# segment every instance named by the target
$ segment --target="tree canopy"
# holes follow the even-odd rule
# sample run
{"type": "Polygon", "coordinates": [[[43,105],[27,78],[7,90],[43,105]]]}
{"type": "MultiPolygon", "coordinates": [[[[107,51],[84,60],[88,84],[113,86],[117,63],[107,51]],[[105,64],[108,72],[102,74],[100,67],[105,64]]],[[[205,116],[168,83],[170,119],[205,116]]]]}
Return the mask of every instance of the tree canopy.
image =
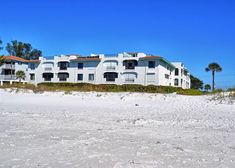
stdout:
{"type": "Polygon", "coordinates": [[[17,56],[25,59],[32,60],[38,59],[41,55],[42,57],[42,51],[37,49],[34,49],[31,44],[22,42],[15,40],[8,43],[7,44],[6,49],[9,54],[10,55],[17,56]]]}
{"type": "Polygon", "coordinates": [[[17,71],[16,74],[16,78],[20,80],[19,81],[20,83],[22,79],[23,81],[26,77],[25,72],[20,70],[21,71],[17,71]]]}
{"type": "Polygon", "coordinates": [[[3,49],[2,44],[2,40],[0,38],[0,51],[3,49]]]}
{"type": "Polygon", "coordinates": [[[206,84],[204,87],[204,90],[208,92],[210,89],[211,91],[211,85],[210,84],[206,84]]]}
{"type": "Polygon", "coordinates": [[[203,81],[198,78],[193,76],[194,75],[190,75],[191,83],[191,89],[203,89],[203,81]]]}
{"type": "Polygon", "coordinates": [[[210,63],[208,66],[208,67],[205,68],[206,72],[207,72],[211,71],[212,73],[212,91],[216,90],[215,89],[215,72],[221,72],[222,70],[221,66],[217,63],[213,62],[214,63],[210,63]]]}

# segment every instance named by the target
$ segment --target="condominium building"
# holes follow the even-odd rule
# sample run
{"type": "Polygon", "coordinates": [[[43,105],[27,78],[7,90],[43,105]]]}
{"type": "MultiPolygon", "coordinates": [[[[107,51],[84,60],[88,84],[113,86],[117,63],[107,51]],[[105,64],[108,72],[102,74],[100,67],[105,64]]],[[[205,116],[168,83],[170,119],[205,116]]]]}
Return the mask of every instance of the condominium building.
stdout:
{"type": "Polygon", "coordinates": [[[131,53],[123,52],[125,53],[113,54],[92,54],[86,57],[77,55],[67,55],[55,56],[51,58],[46,58],[40,57],[39,60],[27,60],[14,56],[5,56],[5,63],[0,68],[0,78],[1,84],[4,82],[10,82],[19,81],[15,75],[17,71],[24,71],[26,75],[24,82],[35,84],[46,82],[60,82],[81,83],[104,84],[115,84],[119,85],[126,84],[154,85],[163,86],[170,86],[181,87],[185,89],[190,88],[190,74],[186,67],[180,62],[168,62],[165,58],[158,56],[148,55],[144,53],[137,52],[131,53]]]}

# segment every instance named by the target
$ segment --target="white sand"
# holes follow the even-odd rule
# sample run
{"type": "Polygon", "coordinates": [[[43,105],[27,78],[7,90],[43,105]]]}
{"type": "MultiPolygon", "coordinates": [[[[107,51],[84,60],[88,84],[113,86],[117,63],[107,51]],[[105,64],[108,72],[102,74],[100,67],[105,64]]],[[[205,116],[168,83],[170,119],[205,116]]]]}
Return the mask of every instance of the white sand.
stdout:
{"type": "Polygon", "coordinates": [[[129,93],[74,93],[71,95],[65,95],[62,93],[45,93],[41,94],[25,93],[11,93],[8,91],[0,90],[0,167],[53,167],[57,168],[78,167],[84,168],[88,167],[109,168],[136,167],[163,168],[167,167],[190,168],[196,167],[200,168],[231,167],[235,167],[235,104],[221,104],[217,101],[211,101],[209,96],[201,96],[195,97],[189,96],[153,94],[129,93]]]}

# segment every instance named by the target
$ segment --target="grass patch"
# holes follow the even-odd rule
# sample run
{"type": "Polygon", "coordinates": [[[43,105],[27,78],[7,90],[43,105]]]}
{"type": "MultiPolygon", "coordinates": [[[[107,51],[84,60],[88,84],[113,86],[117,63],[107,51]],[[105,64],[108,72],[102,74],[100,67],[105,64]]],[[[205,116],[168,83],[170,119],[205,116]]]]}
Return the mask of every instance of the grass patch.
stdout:
{"type": "Polygon", "coordinates": [[[27,89],[31,90],[35,93],[46,91],[61,91],[66,93],[64,94],[69,94],[73,91],[84,92],[88,92],[92,91],[99,92],[131,92],[152,93],[175,93],[185,95],[200,95],[204,94],[201,91],[192,89],[184,89],[175,87],[165,86],[157,86],[151,85],[147,86],[132,84],[119,85],[109,84],[103,84],[97,85],[85,83],[41,83],[37,86],[30,84],[19,84],[5,85],[0,87],[1,88],[14,88],[27,89]]]}

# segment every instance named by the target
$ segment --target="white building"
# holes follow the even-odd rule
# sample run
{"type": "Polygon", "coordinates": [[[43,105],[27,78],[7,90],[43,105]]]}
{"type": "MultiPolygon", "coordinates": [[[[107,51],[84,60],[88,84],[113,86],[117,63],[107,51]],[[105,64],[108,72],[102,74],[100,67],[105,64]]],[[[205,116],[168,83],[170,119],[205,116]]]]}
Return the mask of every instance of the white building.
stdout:
{"type": "Polygon", "coordinates": [[[13,56],[5,56],[5,63],[0,68],[1,77],[0,78],[1,83],[6,82],[12,82],[17,81],[15,74],[18,70],[23,70],[26,75],[25,82],[36,84],[44,82],[66,82],[77,83],[108,84],[115,84],[119,85],[126,84],[154,85],[163,86],[170,86],[181,87],[185,89],[190,88],[190,76],[189,72],[181,62],[171,63],[162,57],[149,55],[142,53],[124,53],[126,52],[115,55],[111,54],[101,54],[84,57],[76,55],[68,55],[56,56],[50,59],[41,57],[37,60],[26,60],[13,56]]]}

